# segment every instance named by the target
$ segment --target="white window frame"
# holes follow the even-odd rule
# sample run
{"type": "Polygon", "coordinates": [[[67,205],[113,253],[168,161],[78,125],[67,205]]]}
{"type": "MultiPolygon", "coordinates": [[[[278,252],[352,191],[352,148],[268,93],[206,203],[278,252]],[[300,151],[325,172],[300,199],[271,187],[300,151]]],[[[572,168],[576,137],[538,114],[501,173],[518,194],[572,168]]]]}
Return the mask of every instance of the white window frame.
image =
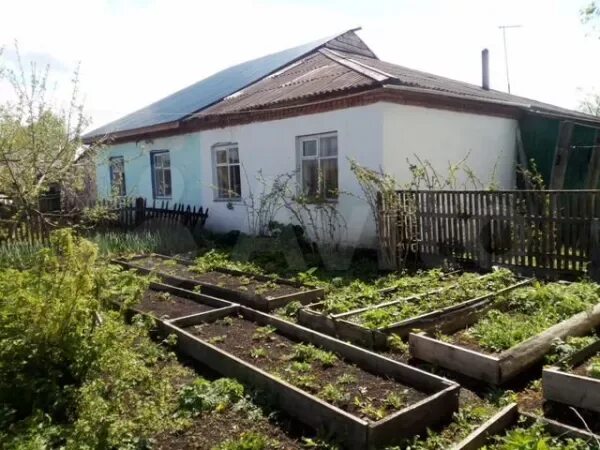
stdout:
{"type": "MultiPolygon", "coordinates": [[[[301,136],[297,136],[297,166],[298,176],[299,194],[307,195],[304,191],[304,186],[303,161],[310,160],[317,160],[317,171],[319,177],[322,177],[322,173],[321,162],[324,160],[331,160],[335,159],[338,171],[337,185],[339,190],[339,141],[337,131],[330,131],[332,132],[327,132],[301,136]],[[336,154],[331,156],[321,156],[321,138],[336,137],[336,154]],[[304,156],[303,147],[304,142],[308,142],[309,141],[316,141],[316,154],[311,156],[304,156]]],[[[318,187],[318,191],[315,200],[320,199],[332,202],[337,202],[339,197],[339,192],[335,196],[324,196],[322,191],[324,187],[321,182],[318,187]]]]}
{"type": "Polygon", "coordinates": [[[242,198],[241,163],[240,152],[238,143],[222,143],[213,145],[212,150],[212,163],[214,191],[214,200],[217,201],[240,202],[242,198]],[[227,167],[228,189],[228,193],[224,196],[220,194],[219,190],[218,167],[227,167]],[[230,175],[230,167],[239,167],[240,185],[239,194],[234,192],[230,175]],[[218,162],[217,155],[219,151],[225,151],[226,155],[226,161],[221,163],[218,162]],[[238,155],[237,162],[230,162],[229,153],[232,150],[236,150],[238,155]]]}
{"type": "Polygon", "coordinates": [[[152,193],[154,199],[172,199],[173,185],[171,158],[171,154],[167,148],[162,150],[154,150],[150,152],[151,164],[152,193]],[[164,182],[165,177],[165,173],[168,169],[169,173],[170,183],[168,186],[169,190],[168,194],[165,187],[165,192],[161,193],[159,191],[162,182],[163,187],[168,185],[164,182]],[[168,166],[163,165],[164,163],[160,165],[156,165],[156,157],[161,156],[167,155],[169,162],[168,166]],[[157,170],[161,175],[157,174],[157,170]]]}

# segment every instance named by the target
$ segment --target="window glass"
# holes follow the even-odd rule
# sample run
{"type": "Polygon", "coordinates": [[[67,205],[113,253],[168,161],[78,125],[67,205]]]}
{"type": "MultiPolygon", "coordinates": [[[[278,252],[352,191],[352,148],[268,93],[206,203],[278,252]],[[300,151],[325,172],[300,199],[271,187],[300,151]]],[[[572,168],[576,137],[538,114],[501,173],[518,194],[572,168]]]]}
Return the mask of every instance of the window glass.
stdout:
{"type": "Polygon", "coordinates": [[[337,198],[338,184],[338,174],[337,159],[332,158],[330,159],[325,159],[321,161],[321,168],[323,187],[323,192],[326,198],[337,198]]]}
{"type": "Polygon", "coordinates": [[[303,150],[303,157],[309,157],[316,156],[317,154],[317,141],[315,140],[307,140],[302,142],[303,150]]]}
{"type": "Polygon", "coordinates": [[[219,199],[229,199],[241,197],[241,181],[240,168],[239,151],[236,145],[225,147],[220,147],[214,150],[214,155],[215,167],[214,171],[216,179],[216,197],[219,199]]]}
{"type": "Polygon", "coordinates": [[[305,195],[310,197],[314,197],[318,195],[318,161],[315,159],[311,159],[302,161],[302,181],[303,191],[305,195]]]}
{"type": "Polygon", "coordinates": [[[124,161],[124,157],[113,157],[109,159],[109,169],[110,175],[111,193],[112,195],[121,196],[125,196],[126,194],[125,182],[124,161]]]}
{"type": "Polygon", "coordinates": [[[218,150],[216,153],[216,162],[219,164],[227,163],[227,151],[225,150],[218,150]]]}
{"type": "Polygon", "coordinates": [[[153,175],[152,179],[153,183],[153,193],[155,198],[167,198],[172,196],[172,189],[170,165],[170,156],[168,151],[152,152],[151,156],[153,175]]]}
{"type": "Polygon", "coordinates": [[[309,137],[299,137],[300,146],[300,150],[298,166],[300,169],[300,178],[304,195],[309,197],[322,198],[333,200],[337,199],[338,195],[338,145],[337,134],[333,133],[328,133],[309,137]]]}
{"type": "Polygon", "coordinates": [[[329,136],[320,138],[320,156],[324,157],[333,156],[337,156],[337,136],[329,136]]]}
{"type": "Polygon", "coordinates": [[[238,150],[237,148],[231,148],[228,153],[229,153],[229,162],[232,163],[239,163],[239,159],[238,150]]]}

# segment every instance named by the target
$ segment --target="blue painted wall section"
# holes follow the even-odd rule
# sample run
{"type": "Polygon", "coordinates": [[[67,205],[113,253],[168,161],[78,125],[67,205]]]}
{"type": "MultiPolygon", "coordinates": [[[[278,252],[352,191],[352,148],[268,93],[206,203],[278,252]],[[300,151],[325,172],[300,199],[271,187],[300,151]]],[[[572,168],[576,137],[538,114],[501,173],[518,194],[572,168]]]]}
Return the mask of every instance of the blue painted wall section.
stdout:
{"type": "Polygon", "coordinates": [[[201,180],[201,145],[200,132],[172,137],[111,145],[99,153],[97,164],[97,174],[98,196],[102,198],[108,198],[111,192],[110,179],[109,158],[123,156],[125,163],[125,182],[127,190],[126,195],[134,197],[141,196],[151,200],[153,196],[151,166],[150,157],[151,152],[159,150],[168,150],[170,154],[171,165],[172,193],[170,203],[183,203],[198,206],[202,206],[202,188],[210,186],[211,180],[201,180]]]}

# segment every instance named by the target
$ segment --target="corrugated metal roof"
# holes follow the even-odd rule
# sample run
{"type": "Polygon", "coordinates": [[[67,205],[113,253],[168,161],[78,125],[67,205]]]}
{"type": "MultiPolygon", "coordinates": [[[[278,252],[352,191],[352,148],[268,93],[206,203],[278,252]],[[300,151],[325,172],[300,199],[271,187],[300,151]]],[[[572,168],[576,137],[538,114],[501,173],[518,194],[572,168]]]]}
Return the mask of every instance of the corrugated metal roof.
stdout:
{"type": "Polygon", "coordinates": [[[339,46],[329,44],[305,57],[301,62],[290,67],[277,76],[260,80],[231,99],[227,99],[193,116],[198,117],[246,111],[277,105],[276,104],[328,93],[352,90],[363,87],[379,87],[392,85],[396,88],[448,95],[472,100],[511,105],[532,112],[552,114],[567,118],[578,119],[600,123],[599,118],[575,111],[495,90],[486,90],[479,86],[431,74],[382,61],[374,57],[339,50],[339,46]]]}
{"type": "Polygon", "coordinates": [[[340,64],[320,53],[316,52],[302,59],[299,63],[295,63],[278,73],[263,79],[216,104],[192,116],[197,117],[243,111],[316,95],[365,87],[374,86],[378,84],[375,80],[340,64]]]}
{"type": "MultiPolygon", "coordinates": [[[[154,103],[86,134],[83,139],[108,135],[114,133],[149,127],[174,122],[203,109],[226,97],[248,85],[272,73],[340,36],[354,34],[351,30],[346,32],[325,38],[233,66],[217,73],[154,103]]],[[[347,45],[358,45],[354,39],[347,38],[347,45]]],[[[361,50],[361,54],[372,54],[365,45],[361,50]]]]}
{"type": "Polygon", "coordinates": [[[374,58],[347,52],[336,50],[333,53],[345,60],[363,65],[365,68],[377,70],[391,76],[387,83],[437,92],[447,93],[481,101],[503,102],[515,105],[533,112],[548,112],[569,117],[580,118],[585,120],[600,121],[597,117],[531,99],[494,90],[486,90],[479,86],[408,68],[374,58]]]}

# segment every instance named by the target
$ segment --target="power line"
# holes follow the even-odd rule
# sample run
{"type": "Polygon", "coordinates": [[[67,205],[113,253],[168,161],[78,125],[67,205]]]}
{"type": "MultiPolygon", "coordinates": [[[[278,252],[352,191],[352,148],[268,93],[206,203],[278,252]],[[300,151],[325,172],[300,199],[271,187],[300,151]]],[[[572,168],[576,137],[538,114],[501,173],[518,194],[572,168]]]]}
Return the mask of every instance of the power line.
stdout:
{"type": "Polygon", "coordinates": [[[506,76],[508,89],[508,93],[511,93],[508,58],[508,53],[506,35],[506,29],[522,28],[522,25],[502,25],[497,28],[502,29],[504,47],[505,63],[506,76]]]}

